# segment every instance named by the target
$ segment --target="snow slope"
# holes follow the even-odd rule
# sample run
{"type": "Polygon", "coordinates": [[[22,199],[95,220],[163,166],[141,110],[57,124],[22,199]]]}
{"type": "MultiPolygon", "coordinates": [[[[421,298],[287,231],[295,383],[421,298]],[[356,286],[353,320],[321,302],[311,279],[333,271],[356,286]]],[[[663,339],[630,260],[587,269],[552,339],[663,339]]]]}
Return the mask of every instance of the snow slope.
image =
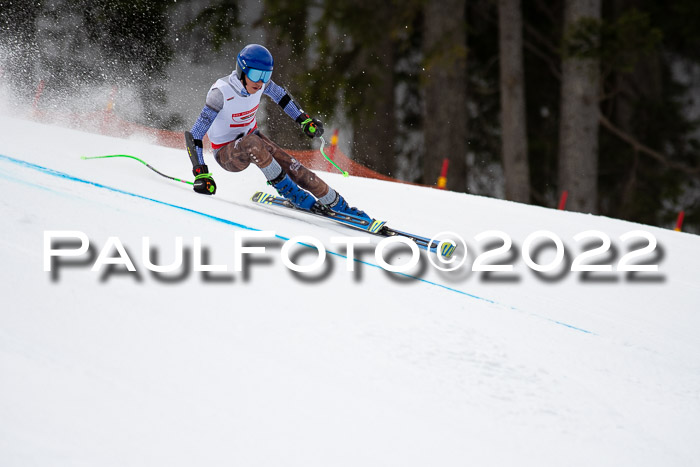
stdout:
{"type": "MultiPolygon", "coordinates": [[[[424,253],[415,269],[399,275],[382,270],[373,253],[379,237],[358,251],[359,261],[348,263],[346,250],[330,240],[338,236],[364,236],[329,222],[250,203],[250,194],[266,187],[262,174],[252,168],[241,174],[226,173],[209,158],[219,189],[213,198],[195,194],[188,185],[166,180],[130,159],[80,160],[80,155],[133,154],[173,177],[189,177],[190,165],[184,152],[150,145],[145,141],[116,139],[0,116],[1,309],[0,314],[0,466],[151,466],[155,465],[320,466],[602,465],[695,466],[700,455],[700,237],[589,215],[557,211],[469,195],[330,174],[321,175],[351,202],[397,228],[429,236],[447,230],[464,237],[469,251],[464,266],[450,273],[437,270],[424,253]],[[659,246],[638,261],[659,266],[658,272],[568,272],[571,260],[589,247],[572,239],[577,233],[598,230],[611,238],[612,248],[597,261],[614,266],[635,245],[619,236],[640,229],[653,235],[659,246]],[[563,267],[538,275],[521,256],[528,235],[546,229],[561,238],[567,251],[563,267]],[[284,240],[303,235],[315,238],[330,252],[320,271],[293,274],[280,260],[284,240]],[[81,231],[90,239],[91,251],[44,270],[44,231],[81,231]],[[486,262],[514,264],[513,272],[471,272],[475,256],[500,244],[495,238],[476,240],[480,232],[502,230],[514,242],[510,251],[486,262]],[[111,237],[118,237],[137,270],[131,273],[121,266],[90,270],[111,237]],[[144,236],[157,252],[156,265],[174,261],[177,237],[182,237],[186,265],[172,273],[151,273],[142,262],[144,236]],[[266,252],[250,255],[241,272],[234,271],[236,235],[274,231],[276,237],[253,241],[266,252]],[[203,264],[226,266],[227,272],[192,272],[197,237],[204,248],[203,264]]],[[[310,264],[316,256],[313,249],[298,246],[291,257],[299,264],[310,264]]],[[[553,247],[529,248],[539,265],[554,259],[553,247]]],[[[397,266],[408,262],[407,248],[390,255],[397,266]]],[[[118,257],[116,248],[107,247],[105,255],[118,257]]]]}

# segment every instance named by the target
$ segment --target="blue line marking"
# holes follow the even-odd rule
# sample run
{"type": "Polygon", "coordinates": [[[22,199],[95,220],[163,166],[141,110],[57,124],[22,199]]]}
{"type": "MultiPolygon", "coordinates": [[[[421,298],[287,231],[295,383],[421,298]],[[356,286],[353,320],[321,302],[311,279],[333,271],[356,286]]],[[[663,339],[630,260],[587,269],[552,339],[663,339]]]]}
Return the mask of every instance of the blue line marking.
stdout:
{"type": "MultiPolygon", "coordinates": [[[[103,189],[170,207],[197,215],[229,225],[252,231],[262,231],[246,225],[199,211],[141,195],[80,178],[46,167],[0,154],[0,159],[54,176],[103,189]]],[[[506,306],[495,301],[465,292],[457,289],[404,273],[392,272],[395,274],[410,278],[423,283],[434,286],[494,305],[501,306],[517,311],[523,311],[511,306],[506,306]]],[[[595,335],[593,332],[558,321],[527,312],[531,315],[568,328],[585,333],[595,335]]],[[[353,258],[356,262],[384,270],[380,265],[353,258]]],[[[347,259],[345,255],[327,250],[328,254],[347,259]]],[[[289,238],[275,234],[276,238],[289,242],[289,238]]],[[[301,245],[311,248],[315,247],[300,242],[301,245]]]]}
{"type": "Polygon", "coordinates": [[[546,317],[547,320],[556,324],[564,326],[584,333],[595,335],[596,334],[592,332],[572,325],[555,320],[547,318],[546,317]]]}

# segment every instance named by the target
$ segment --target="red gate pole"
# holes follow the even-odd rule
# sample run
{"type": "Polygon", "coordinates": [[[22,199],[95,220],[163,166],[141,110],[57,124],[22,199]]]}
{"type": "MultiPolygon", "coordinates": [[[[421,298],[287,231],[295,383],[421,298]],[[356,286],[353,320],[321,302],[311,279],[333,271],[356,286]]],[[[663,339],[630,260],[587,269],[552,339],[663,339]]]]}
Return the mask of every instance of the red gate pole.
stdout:
{"type": "Polygon", "coordinates": [[[564,210],[565,208],[568,197],[568,191],[566,190],[564,190],[561,195],[558,207],[559,210],[564,210]]]}
{"type": "Polygon", "coordinates": [[[117,87],[116,85],[112,87],[111,92],[109,96],[107,104],[104,111],[101,125],[101,134],[114,134],[113,128],[111,128],[112,124],[114,104],[115,98],[117,91],[117,87]]]}
{"type": "Polygon", "coordinates": [[[446,179],[448,167],[449,165],[449,159],[444,157],[442,165],[441,172],[441,173],[437,181],[437,188],[440,189],[445,189],[447,179],[446,179]]]}
{"type": "Polygon", "coordinates": [[[676,226],[674,230],[680,232],[681,230],[684,219],[684,212],[682,209],[679,213],[677,220],[676,226]]]}
{"type": "Polygon", "coordinates": [[[33,105],[33,111],[35,115],[36,117],[38,113],[38,104],[44,89],[44,81],[45,80],[41,79],[37,87],[34,98],[33,105]]]}
{"type": "Polygon", "coordinates": [[[336,148],[338,144],[338,135],[339,131],[336,127],[333,132],[331,139],[330,156],[332,159],[335,155],[336,148]]]}

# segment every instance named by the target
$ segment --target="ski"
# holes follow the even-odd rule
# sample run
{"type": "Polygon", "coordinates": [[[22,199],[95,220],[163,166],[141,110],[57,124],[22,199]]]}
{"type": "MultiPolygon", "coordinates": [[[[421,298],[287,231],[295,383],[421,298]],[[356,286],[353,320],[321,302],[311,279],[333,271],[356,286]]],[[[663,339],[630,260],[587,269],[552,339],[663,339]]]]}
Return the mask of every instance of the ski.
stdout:
{"type": "Polygon", "coordinates": [[[369,221],[366,219],[348,214],[339,213],[332,211],[316,211],[301,209],[296,206],[287,199],[262,192],[257,192],[252,196],[251,200],[257,203],[284,207],[290,209],[300,212],[306,213],[333,220],[337,222],[355,229],[376,234],[384,226],[385,222],[376,220],[369,221]]]}
{"type": "Polygon", "coordinates": [[[412,240],[421,248],[435,253],[439,251],[442,256],[448,258],[452,256],[456,248],[455,244],[448,242],[443,242],[441,247],[440,242],[432,241],[428,238],[405,232],[396,230],[384,225],[384,227],[380,230],[379,235],[388,237],[393,236],[402,236],[412,240]]]}
{"type": "Polygon", "coordinates": [[[382,221],[374,220],[370,221],[350,214],[337,213],[333,211],[316,211],[301,209],[296,206],[287,199],[262,192],[257,192],[251,198],[252,202],[285,208],[335,221],[345,226],[379,236],[386,237],[400,236],[405,237],[415,242],[418,247],[435,253],[439,251],[442,256],[449,258],[454,252],[456,245],[448,242],[443,242],[440,246],[440,242],[432,241],[428,238],[394,229],[386,226],[386,221],[382,221]]]}

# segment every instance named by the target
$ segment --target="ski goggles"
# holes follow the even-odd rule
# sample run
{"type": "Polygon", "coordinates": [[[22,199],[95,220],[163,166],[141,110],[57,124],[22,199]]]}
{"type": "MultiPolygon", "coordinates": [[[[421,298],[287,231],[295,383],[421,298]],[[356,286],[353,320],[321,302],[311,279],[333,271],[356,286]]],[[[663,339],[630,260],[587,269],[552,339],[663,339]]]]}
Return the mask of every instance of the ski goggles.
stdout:
{"type": "Polygon", "coordinates": [[[246,72],[246,76],[253,82],[257,82],[261,81],[266,84],[271,78],[272,70],[268,71],[259,70],[257,69],[249,68],[246,72]]]}

